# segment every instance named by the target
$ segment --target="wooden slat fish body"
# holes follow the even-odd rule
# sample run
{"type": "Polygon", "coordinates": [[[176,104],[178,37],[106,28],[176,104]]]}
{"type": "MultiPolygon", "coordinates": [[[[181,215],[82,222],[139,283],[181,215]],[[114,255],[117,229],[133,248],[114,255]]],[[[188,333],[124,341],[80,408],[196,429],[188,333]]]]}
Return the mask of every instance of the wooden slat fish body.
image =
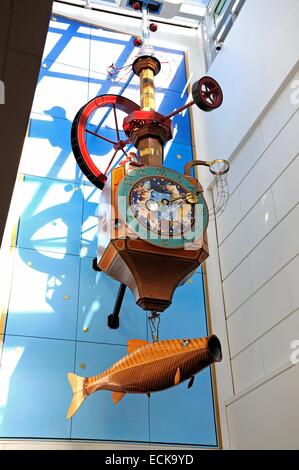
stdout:
{"type": "MultiPolygon", "coordinates": [[[[69,410],[68,417],[72,416],[77,410],[87,396],[97,391],[104,390],[109,390],[113,392],[113,400],[116,404],[126,393],[150,393],[160,391],[176,385],[190,378],[214,362],[222,361],[221,344],[216,336],[210,337],[186,340],[180,339],[147,343],[139,347],[117,362],[110,368],[98,375],[84,379],[73,374],[69,374],[69,378],[73,391],[73,401],[69,410]]],[[[134,349],[129,341],[129,350],[134,349]]]]}
{"type": "Polygon", "coordinates": [[[113,365],[112,367],[101,374],[86,379],[85,384],[85,390],[88,395],[99,390],[104,390],[119,391],[125,393],[148,393],[155,392],[169,388],[175,385],[175,378],[178,368],[180,371],[180,376],[179,383],[190,378],[201,370],[215,361],[208,347],[209,338],[199,338],[201,339],[182,340],[180,339],[150,343],[132,352],[113,365]]]}

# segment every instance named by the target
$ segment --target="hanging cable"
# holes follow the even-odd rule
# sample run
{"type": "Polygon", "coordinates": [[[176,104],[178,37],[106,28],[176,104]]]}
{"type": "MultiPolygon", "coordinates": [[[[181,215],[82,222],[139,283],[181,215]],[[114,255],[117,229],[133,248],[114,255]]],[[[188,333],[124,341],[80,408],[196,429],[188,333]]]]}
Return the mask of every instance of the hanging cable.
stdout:
{"type": "Polygon", "coordinates": [[[150,329],[153,342],[157,342],[159,341],[159,337],[160,319],[160,315],[158,312],[152,311],[148,318],[149,322],[150,329]]]}

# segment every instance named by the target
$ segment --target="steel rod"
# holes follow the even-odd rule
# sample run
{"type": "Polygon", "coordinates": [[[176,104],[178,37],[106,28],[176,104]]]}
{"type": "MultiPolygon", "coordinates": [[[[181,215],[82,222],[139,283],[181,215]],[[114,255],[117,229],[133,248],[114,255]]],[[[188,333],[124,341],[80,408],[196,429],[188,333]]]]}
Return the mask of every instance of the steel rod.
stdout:
{"type": "Polygon", "coordinates": [[[192,99],[192,101],[179,108],[163,118],[163,121],[169,119],[174,116],[180,113],[186,109],[187,109],[195,104],[195,103],[192,99]]]}
{"type": "Polygon", "coordinates": [[[86,132],[97,137],[110,143],[114,145],[118,142],[113,141],[110,139],[100,135],[94,132],[87,129],[85,129],[85,133],[86,132]]]}

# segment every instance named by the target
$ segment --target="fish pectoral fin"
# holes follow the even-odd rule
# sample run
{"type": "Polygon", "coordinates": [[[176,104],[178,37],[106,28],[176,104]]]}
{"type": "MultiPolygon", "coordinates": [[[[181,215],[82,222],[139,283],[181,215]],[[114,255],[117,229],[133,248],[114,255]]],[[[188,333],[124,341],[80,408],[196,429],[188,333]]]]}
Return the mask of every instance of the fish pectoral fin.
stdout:
{"type": "Polygon", "coordinates": [[[118,404],[119,401],[124,397],[126,393],[122,392],[118,392],[114,391],[112,393],[112,399],[114,404],[118,404]]]}
{"type": "Polygon", "coordinates": [[[190,389],[193,385],[195,378],[195,376],[192,376],[188,384],[188,389],[190,389]]]}
{"type": "Polygon", "coordinates": [[[128,353],[130,353],[136,350],[149,344],[150,344],[149,341],[143,340],[135,339],[133,340],[129,340],[128,343],[128,353]]]}
{"type": "Polygon", "coordinates": [[[181,378],[180,370],[178,367],[175,375],[174,384],[177,385],[180,383],[180,376],[181,378]]]}

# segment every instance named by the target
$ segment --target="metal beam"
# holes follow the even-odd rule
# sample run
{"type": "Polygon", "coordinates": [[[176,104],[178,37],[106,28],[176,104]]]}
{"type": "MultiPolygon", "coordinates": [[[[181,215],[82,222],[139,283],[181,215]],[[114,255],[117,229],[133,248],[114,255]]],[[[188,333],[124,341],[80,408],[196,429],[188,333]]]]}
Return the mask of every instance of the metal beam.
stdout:
{"type": "Polygon", "coordinates": [[[224,26],[228,18],[231,14],[231,11],[233,7],[237,0],[229,0],[229,1],[223,14],[221,19],[216,27],[216,28],[213,33],[213,38],[215,41],[224,26]]]}

